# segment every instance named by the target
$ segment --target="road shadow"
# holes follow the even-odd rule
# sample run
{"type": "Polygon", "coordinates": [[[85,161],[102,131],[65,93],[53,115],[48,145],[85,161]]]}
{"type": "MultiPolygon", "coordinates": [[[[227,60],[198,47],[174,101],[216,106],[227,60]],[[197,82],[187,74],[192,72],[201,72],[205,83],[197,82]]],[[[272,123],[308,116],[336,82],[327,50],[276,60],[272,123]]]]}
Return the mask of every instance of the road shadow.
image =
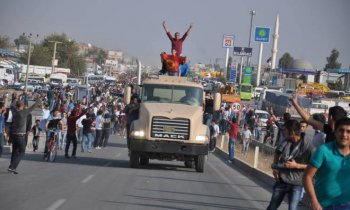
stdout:
{"type": "Polygon", "coordinates": [[[108,142],[107,147],[114,147],[123,148],[127,148],[127,147],[126,143],[109,143],[108,142]]]}
{"type": "MultiPolygon", "coordinates": [[[[92,166],[103,167],[124,168],[129,168],[129,161],[127,160],[107,159],[105,158],[90,157],[86,157],[84,156],[82,157],[78,157],[75,159],[72,158],[68,159],[64,158],[64,156],[60,155],[58,155],[55,161],[56,162],[49,162],[43,159],[43,153],[29,153],[24,156],[23,160],[28,161],[40,162],[50,164],[68,164],[77,165],[92,166]]],[[[10,156],[9,158],[7,156],[9,163],[10,161],[10,156]]]]}
{"type": "MultiPolygon", "coordinates": [[[[151,189],[142,188],[138,188],[137,190],[151,192],[158,192],[161,194],[165,193],[172,194],[186,195],[193,196],[205,197],[212,198],[228,199],[233,200],[245,200],[240,198],[229,196],[220,196],[211,194],[195,193],[179,192],[167,190],[151,189]]],[[[266,203],[268,204],[268,201],[264,200],[248,200],[251,201],[266,203]]]]}
{"type": "MultiPolygon", "coordinates": [[[[130,198],[141,200],[156,202],[169,203],[173,205],[179,204],[180,205],[188,205],[193,207],[194,205],[197,209],[199,207],[203,207],[203,209],[211,208],[214,209],[227,209],[244,210],[248,210],[259,209],[257,208],[247,207],[235,205],[220,204],[220,203],[215,202],[196,201],[179,199],[169,198],[158,198],[147,196],[142,196],[127,194],[124,195],[130,197],[132,197],[130,198]]],[[[239,199],[243,201],[247,199],[239,199]]]]}

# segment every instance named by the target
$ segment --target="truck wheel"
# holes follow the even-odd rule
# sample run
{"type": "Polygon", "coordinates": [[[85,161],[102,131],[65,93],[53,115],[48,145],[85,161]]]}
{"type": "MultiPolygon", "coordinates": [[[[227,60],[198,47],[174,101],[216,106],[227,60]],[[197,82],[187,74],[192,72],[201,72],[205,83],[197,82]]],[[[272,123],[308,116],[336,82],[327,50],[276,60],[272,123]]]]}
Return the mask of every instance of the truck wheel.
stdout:
{"type": "Polygon", "coordinates": [[[149,158],[145,156],[141,156],[140,159],[140,165],[148,165],[149,163],[149,158]]]}
{"type": "Polygon", "coordinates": [[[140,154],[139,156],[138,152],[132,151],[130,151],[130,158],[129,163],[131,168],[137,168],[139,167],[140,159],[140,154]]]}
{"type": "Polygon", "coordinates": [[[185,167],[188,168],[194,168],[194,164],[195,166],[194,161],[188,160],[187,160],[184,162],[185,167]]]}
{"type": "Polygon", "coordinates": [[[204,172],[204,171],[205,155],[198,155],[196,158],[195,163],[195,167],[197,172],[204,172]]]}

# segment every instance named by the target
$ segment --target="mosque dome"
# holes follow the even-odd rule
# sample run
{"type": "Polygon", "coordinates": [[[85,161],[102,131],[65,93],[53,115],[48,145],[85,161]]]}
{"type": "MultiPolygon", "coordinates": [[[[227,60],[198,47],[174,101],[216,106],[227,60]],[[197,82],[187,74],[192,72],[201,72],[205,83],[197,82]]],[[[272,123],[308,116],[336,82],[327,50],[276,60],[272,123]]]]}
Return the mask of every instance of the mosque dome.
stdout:
{"type": "Polygon", "coordinates": [[[296,69],[303,70],[301,69],[308,70],[312,70],[314,69],[312,65],[308,60],[304,59],[295,59],[292,64],[292,66],[291,64],[292,69],[296,69]]]}

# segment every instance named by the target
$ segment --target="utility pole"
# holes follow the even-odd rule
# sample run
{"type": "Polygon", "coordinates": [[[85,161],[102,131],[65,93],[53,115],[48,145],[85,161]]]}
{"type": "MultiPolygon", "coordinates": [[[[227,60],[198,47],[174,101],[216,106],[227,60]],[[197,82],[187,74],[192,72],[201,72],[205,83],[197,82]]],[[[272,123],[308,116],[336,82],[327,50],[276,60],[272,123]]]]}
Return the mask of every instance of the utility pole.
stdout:
{"type": "MultiPolygon", "coordinates": [[[[251,15],[250,28],[249,37],[248,48],[252,47],[251,46],[251,38],[252,30],[253,18],[256,13],[256,11],[254,10],[252,10],[248,13],[251,15]]],[[[250,65],[250,57],[248,57],[247,60],[247,66],[250,65]]]]}
{"type": "Polygon", "coordinates": [[[52,61],[52,70],[51,74],[55,73],[55,61],[56,61],[55,57],[57,44],[61,44],[63,42],[55,41],[49,41],[50,43],[54,43],[54,49],[52,61]]]}
{"type": "MultiPolygon", "coordinates": [[[[25,89],[24,87],[25,94],[27,92],[28,80],[29,67],[30,63],[31,51],[31,43],[32,33],[31,33],[27,36],[29,39],[28,55],[27,62],[26,76],[25,81],[25,89]]],[[[37,33],[36,37],[40,36],[37,33]]],[[[24,36],[26,36],[24,32],[23,35],[24,36]]]]}

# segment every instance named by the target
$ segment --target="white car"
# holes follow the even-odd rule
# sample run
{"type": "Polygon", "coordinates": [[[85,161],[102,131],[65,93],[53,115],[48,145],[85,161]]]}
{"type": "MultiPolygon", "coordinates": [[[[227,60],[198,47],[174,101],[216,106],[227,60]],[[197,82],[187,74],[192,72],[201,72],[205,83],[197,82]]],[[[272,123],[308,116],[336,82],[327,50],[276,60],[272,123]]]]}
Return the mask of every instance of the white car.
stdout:
{"type": "Polygon", "coordinates": [[[266,124],[267,120],[272,116],[266,111],[262,110],[255,110],[255,115],[259,116],[262,122],[262,124],[264,127],[268,124],[266,124]]]}

